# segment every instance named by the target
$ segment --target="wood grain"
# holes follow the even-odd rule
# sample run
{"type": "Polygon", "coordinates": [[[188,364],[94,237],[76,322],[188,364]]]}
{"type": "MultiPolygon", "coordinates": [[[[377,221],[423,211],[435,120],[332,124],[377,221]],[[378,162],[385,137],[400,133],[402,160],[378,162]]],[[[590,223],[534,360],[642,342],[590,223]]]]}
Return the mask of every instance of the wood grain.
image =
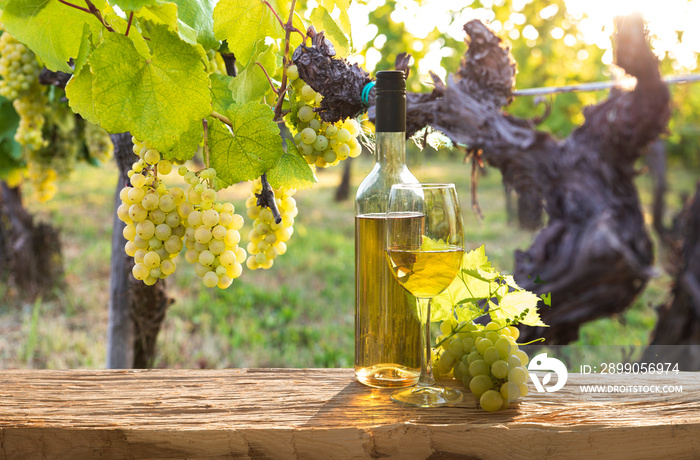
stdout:
{"type": "Polygon", "coordinates": [[[507,410],[491,414],[476,408],[476,400],[469,394],[459,406],[435,409],[406,408],[389,401],[389,391],[371,389],[356,382],[351,369],[235,369],[227,370],[69,371],[36,371],[14,370],[0,372],[0,459],[161,458],[311,458],[552,459],[583,458],[685,459],[700,458],[700,374],[688,373],[641,377],[570,374],[566,386],[557,393],[531,394],[507,410]],[[582,394],[579,385],[682,385],[683,393],[582,394]]]}

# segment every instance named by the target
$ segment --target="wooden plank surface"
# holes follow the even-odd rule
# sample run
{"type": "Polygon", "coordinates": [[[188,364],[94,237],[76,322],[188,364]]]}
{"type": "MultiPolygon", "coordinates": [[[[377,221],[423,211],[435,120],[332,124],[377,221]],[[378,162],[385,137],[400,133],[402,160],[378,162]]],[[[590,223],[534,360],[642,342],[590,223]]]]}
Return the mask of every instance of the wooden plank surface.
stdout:
{"type": "Polygon", "coordinates": [[[459,406],[435,409],[405,408],[388,400],[390,391],[371,389],[356,382],[351,369],[233,369],[229,370],[68,371],[0,371],[0,459],[159,458],[351,458],[565,459],[569,458],[666,459],[700,458],[700,372],[641,377],[570,374],[566,386],[556,393],[532,393],[506,411],[486,413],[476,407],[476,399],[469,394],[459,406]],[[682,393],[582,394],[580,384],[622,385],[683,385],[682,393]]]}

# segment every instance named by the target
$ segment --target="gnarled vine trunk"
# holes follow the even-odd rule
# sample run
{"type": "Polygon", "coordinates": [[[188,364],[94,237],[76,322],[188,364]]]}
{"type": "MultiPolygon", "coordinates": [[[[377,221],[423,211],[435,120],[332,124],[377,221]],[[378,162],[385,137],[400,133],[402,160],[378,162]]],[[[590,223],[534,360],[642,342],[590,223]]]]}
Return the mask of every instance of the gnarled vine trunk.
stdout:
{"type": "Polygon", "coordinates": [[[665,207],[664,193],[666,189],[664,153],[662,145],[655,145],[650,154],[650,170],[654,179],[653,225],[661,243],[662,263],[666,270],[674,279],[671,295],[667,301],[659,307],[659,318],[652,336],[650,345],[641,358],[641,362],[677,363],[682,371],[700,371],[700,182],[698,182],[694,197],[688,199],[682,211],[675,217],[671,226],[667,228],[663,222],[665,207]]]}
{"type": "MultiPolygon", "coordinates": [[[[521,286],[540,294],[551,293],[552,307],[540,310],[549,328],[527,328],[522,338],[545,337],[550,344],[567,343],[576,339],[580,325],[588,321],[623,311],[643,289],[651,274],[652,245],[646,230],[634,181],[634,163],[643,153],[643,149],[664,130],[670,116],[668,91],[661,79],[657,60],[649,48],[642,18],[638,16],[619,18],[616,38],[616,63],[637,79],[636,89],[629,92],[613,91],[607,100],[584,111],[587,120],[566,139],[560,140],[535,129],[533,122],[506,115],[502,109],[512,101],[515,72],[515,65],[509,51],[497,36],[479,21],[472,21],[463,26],[469,37],[468,48],[459,70],[445,84],[434,75],[435,89],[429,94],[407,94],[407,136],[427,126],[436,129],[501,171],[505,182],[522,195],[541,197],[549,219],[528,250],[515,252],[515,278],[521,286]]],[[[362,88],[367,77],[341,65],[330,65],[331,54],[324,53],[323,40],[317,40],[313,50],[303,47],[298,48],[294,60],[306,82],[324,95],[335,88],[362,88]],[[350,82],[336,83],[343,68],[350,82]],[[328,70],[315,72],[319,66],[328,70]]],[[[359,100],[358,92],[346,97],[359,100]]]]}
{"type": "Polygon", "coordinates": [[[10,290],[4,294],[30,303],[39,297],[47,298],[54,295],[53,290],[63,282],[63,264],[59,231],[44,221],[36,224],[33,217],[23,205],[20,187],[12,188],[0,180],[0,282],[6,283],[10,290]]]}

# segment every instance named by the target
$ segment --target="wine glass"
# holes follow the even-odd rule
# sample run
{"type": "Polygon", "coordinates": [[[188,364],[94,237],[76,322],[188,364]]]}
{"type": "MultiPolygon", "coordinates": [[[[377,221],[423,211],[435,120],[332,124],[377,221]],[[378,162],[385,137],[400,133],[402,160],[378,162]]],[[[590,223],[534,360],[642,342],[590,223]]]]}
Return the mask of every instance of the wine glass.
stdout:
{"type": "Polygon", "coordinates": [[[442,387],[436,383],[432,372],[430,318],[430,303],[432,298],[446,289],[458,274],[464,250],[463,222],[454,184],[397,184],[392,186],[387,207],[386,248],[388,261],[392,272],[400,285],[417,298],[418,311],[422,332],[421,372],[418,382],[413,386],[394,392],[391,397],[395,402],[422,407],[431,407],[455,404],[462,400],[462,393],[455,389],[442,387]]]}

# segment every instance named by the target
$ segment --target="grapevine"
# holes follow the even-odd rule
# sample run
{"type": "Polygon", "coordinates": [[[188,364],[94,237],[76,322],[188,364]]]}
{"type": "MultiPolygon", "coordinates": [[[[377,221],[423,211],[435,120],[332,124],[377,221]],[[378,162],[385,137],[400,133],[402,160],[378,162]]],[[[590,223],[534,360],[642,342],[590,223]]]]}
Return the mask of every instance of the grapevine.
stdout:
{"type": "Polygon", "coordinates": [[[349,118],[342,122],[330,123],[320,120],[319,111],[323,97],[301,79],[298,75],[297,67],[293,65],[287,69],[287,74],[291,82],[292,91],[290,95],[290,99],[295,108],[285,118],[294,135],[294,141],[299,151],[304,157],[307,163],[322,167],[334,166],[349,157],[357,157],[362,153],[362,147],[357,139],[362,129],[356,120],[349,118]]]}
{"type": "Polygon", "coordinates": [[[262,207],[258,204],[258,198],[263,188],[261,178],[252,182],[251,195],[246,202],[248,218],[254,219],[253,228],[248,235],[249,242],[247,248],[250,255],[245,263],[251,270],[271,268],[276,257],[285,253],[287,249],[286,243],[293,234],[294,219],[298,212],[293,196],[296,191],[294,189],[282,188],[274,190],[276,203],[281,215],[281,220],[277,223],[270,208],[262,207]]]}

